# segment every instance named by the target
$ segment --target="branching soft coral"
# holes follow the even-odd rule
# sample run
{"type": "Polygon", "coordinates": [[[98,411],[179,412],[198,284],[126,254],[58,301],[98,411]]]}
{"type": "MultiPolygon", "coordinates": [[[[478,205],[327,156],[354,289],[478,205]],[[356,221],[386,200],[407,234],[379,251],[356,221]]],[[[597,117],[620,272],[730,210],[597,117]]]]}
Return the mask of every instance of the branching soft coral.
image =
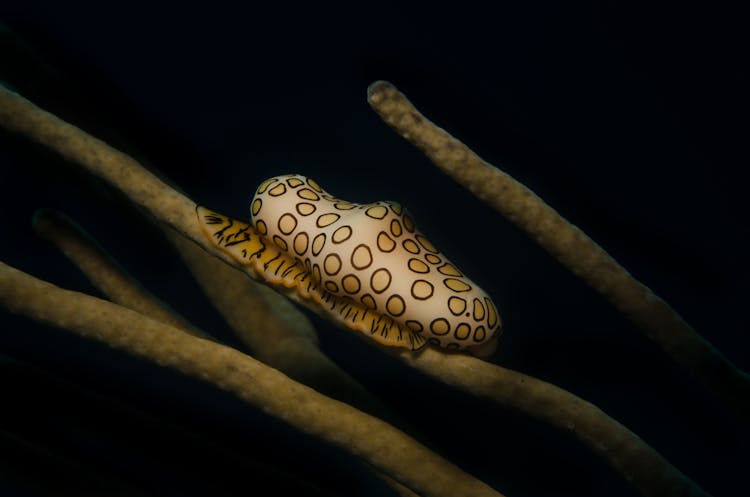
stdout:
{"type": "MultiPolygon", "coordinates": [[[[386,424],[318,394],[230,348],[187,335],[181,331],[106,302],[62,290],[5,266],[1,284],[4,305],[10,309],[126,350],[209,381],[305,431],[342,446],[421,495],[490,495],[495,492],[386,424]],[[138,325],[125,330],[115,330],[123,319],[138,325]],[[76,318],[59,309],[63,304],[77,309],[76,318]],[[344,432],[331,424],[331,418],[346,423],[344,432]]],[[[463,355],[445,353],[429,348],[415,354],[407,350],[385,348],[406,363],[446,383],[520,411],[568,431],[588,445],[646,495],[702,494],[697,486],[630,431],[591,404],[545,382],[463,355]]],[[[235,263],[207,242],[195,219],[195,203],[148,172],[131,158],[7,90],[0,90],[0,123],[58,152],[123,191],[130,199],[160,221],[226,263],[235,263]]],[[[370,101],[391,125],[426,151],[438,164],[465,165],[474,179],[467,183],[482,185],[478,197],[490,201],[493,184],[496,192],[520,191],[521,201],[514,209],[540,213],[539,199],[492,168],[488,173],[471,165],[489,167],[459,143],[420,116],[392,86],[381,82],[370,89],[370,101]]],[[[557,237],[552,231],[569,229],[559,221],[536,223],[540,239],[557,237]]],[[[203,275],[198,277],[221,310],[222,295],[215,292],[203,275]]],[[[302,305],[309,305],[293,291],[275,288],[302,305]]],[[[245,266],[234,266],[250,276],[256,276],[245,266]]],[[[246,277],[234,270],[229,278],[246,277]]]]}

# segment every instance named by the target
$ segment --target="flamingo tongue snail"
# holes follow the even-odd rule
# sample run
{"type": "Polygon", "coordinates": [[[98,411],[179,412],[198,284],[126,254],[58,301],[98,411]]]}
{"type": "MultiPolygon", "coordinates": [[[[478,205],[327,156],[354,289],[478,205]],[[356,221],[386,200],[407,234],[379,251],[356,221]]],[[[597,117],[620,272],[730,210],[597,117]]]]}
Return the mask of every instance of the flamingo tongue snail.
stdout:
{"type": "Polygon", "coordinates": [[[456,268],[416,227],[412,217],[400,204],[390,201],[359,204],[335,198],[322,189],[314,180],[301,175],[291,174],[268,179],[259,186],[251,203],[252,221],[249,225],[198,206],[197,212],[200,225],[213,244],[243,265],[251,265],[258,276],[273,285],[280,285],[313,302],[347,328],[358,331],[382,344],[418,350],[428,343],[448,349],[465,349],[484,358],[495,350],[501,320],[490,297],[456,268]]]}

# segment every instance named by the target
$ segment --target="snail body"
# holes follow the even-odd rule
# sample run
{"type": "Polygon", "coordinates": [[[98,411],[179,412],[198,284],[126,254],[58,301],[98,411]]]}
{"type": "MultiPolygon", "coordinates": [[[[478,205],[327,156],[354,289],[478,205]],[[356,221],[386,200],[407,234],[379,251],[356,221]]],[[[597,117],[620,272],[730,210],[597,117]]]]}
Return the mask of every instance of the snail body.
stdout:
{"type": "Polygon", "coordinates": [[[418,350],[428,343],[448,349],[466,349],[480,356],[494,349],[501,321],[493,302],[486,293],[458,270],[417,228],[411,215],[398,203],[390,201],[359,204],[332,197],[313,180],[300,175],[290,174],[268,179],[259,186],[251,204],[252,224],[241,223],[199,206],[198,217],[204,232],[215,245],[243,264],[253,264],[256,274],[271,284],[294,290],[303,298],[314,301],[345,327],[360,332],[382,344],[418,350]]]}

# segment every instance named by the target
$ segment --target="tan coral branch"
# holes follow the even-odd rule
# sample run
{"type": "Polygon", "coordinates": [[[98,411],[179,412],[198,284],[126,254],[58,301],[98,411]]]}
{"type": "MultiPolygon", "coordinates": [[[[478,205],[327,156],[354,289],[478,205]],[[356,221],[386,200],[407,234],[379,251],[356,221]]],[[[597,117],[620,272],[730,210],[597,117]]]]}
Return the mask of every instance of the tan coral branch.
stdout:
{"type": "Polygon", "coordinates": [[[20,133],[60,154],[67,159],[82,166],[90,172],[121,190],[130,200],[147,211],[156,219],[172,227],[221,259],[231,263],[229,257],[218,251],[214,251],[195,221],[195,202],[166,184],[132,158],[37,106],[20,95],[0,85],[0,125],[12,131],[20,133]]]}
{"type": "Polygon", "coordinates": [[[509,369],[482,361],[466,355],[441,353],[433,349],[428,349],[418,355],[387,349],[388,353],[395,355],[408,364],[441,381],[462,390],[491,400],[503,406],[529,415],[573,435],[606,461],[627,480],[645,495],[655,497],[677,495],[706,496],[705,492],[634,433],[592,404],[554,385],[509,369]]]}
{"type": "MultiPolygon", "coordinates": [[[[134,203],[144,209],[157,220],[176,230],[216,257],[246,273],[250,278],[258,278],[251,266],[239,266],[227,255],[213,246],[204,235],[196,220],[196,203],[161,180],[131,157],[117,150],[73,125],[42,109],[20,95],[0,85],[0,125],[11,131],[17,132],[59,153],[120,190],[134,203]]],[[[320,312],[319,308],[297,295],[294,291],[280,287],[274,288],[295,301],[310,308],[315,312],[320,312]]]]}
{"type": "Polygon", "coordinates": [[[0,305],[13,312],[103,343],[210,383],[233,394],[266,413],[288,423],[300,430],[323,439],[362,459],[374,467],[424,496],[499,496],[496,491],[435,454],[408,436],[380,420],[320,394],[290,379],[281,373],[234,349],[193,336],[118,305],[83,294],[61,289],[0,262],[0,305]]]}
{"type": "Polygon", "coordinates": [[[523,230],[564,265],[603,295],[681,365],[742,415],[746,419],[750,420],[750,376],[736,367],[715,348],[692,329],[673,308],[632,276],[603,249],[578,228],[566,220],[530,190],[507,174],[482,159],[461,142],[423,116],[404,95],[388,82],[378,80],[368,88],[368,101],[381,118],[399,134],[420,149],[439,168],[523,230]]]}
{"type": "MultiPolygon", "coordinates": [[[[165,228],[165,232],[198,280],[210,299],[256,358],[319,392],[345,402],[385,420],[390,413],[360,385],[323,354],[317,346],[317,336],[309,320],[287,299],[205,252],[192,242],[170,228],[165,228]]],[[[42,210],[35,213],[33,226],[37,234],[51,241],[83,272],[96,288],[114,302],[161,322],[201,338],[212,339],[210,335],[199,329],[151,293],[129,274],[94,240],[78,225],[62,213],[50,210],[42,210]]],[[[389,485],[402,495],[417,496],[414,492],[381,473],[376,473],[389,485]]]]}
{"type": "Polygon", "coordinates": [[[167,235],[209,299],[239,338],[247,345],[252,355],[266,364],[278,369],[290,377],[324,394],[345,402],[382,419],[393,421],[393,414],[383,406],[362,386],[341,369],[318,348],[316,333],[307,317],[288,300],[267,287],[247,278],[245,274],[221,262],[171,230],[167,235]]]}
{"type": "Polygon", "coordinates": [[[84,273],[91,283],[112,301],[163,323],[176,327],[201,338],[212,338],[208,334],[194,326],[182,316],[172,309],[146,289],[131,276],[82,229],[64,214],[49,210],[42,210],[35,213],[33,225],[37,234],[53,243],[84,273]]]}

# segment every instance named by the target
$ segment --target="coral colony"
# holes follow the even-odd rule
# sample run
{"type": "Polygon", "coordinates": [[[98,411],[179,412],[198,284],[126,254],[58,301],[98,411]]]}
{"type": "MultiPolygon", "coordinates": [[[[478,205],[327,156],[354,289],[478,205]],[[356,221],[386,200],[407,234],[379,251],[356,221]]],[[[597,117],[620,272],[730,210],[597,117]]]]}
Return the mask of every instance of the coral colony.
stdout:
{"type": "MultiPolygon", "coordinates": [[[[96,341],[201,380],[230,393],[254,407],[363,460],[401,495],[440,496],[496,496],[501,494],[372,413],[379,413],[378,402],[320,351],[312,325],[289,301],[305,306],[340,327],[441,382],[546,422],[575,436],[647,496],[706,494],[635,434],[591,404],[549,383],[481,360],[494,352],[501,320],[492,299],[443,256],[416,227],[408,212],[394,201],[359,205],[330,196],[311,179],[291,174],[270,179],[257,188],[250,224],[205,209],[149,172],[135,160],[0,86],[0,125],[53,150],[119,189],[133,202],[157,220],[215,307],[254,356],[221,344],[167,308],[129,277],[71,221],[57,212],[41,211],[33,222],[38,233],[56,243],[110,300],[65,290],[0,262],[0,305],[7,310],[96,341]]],[[[743,417],[748,418],[748,378],[686,324],[671,307],[625,271],[612,257],[524,186],[485,161],[419,113],[395,87],[381,80],[368,88],[368,102],[389,126],[424,152],[442,170],[517,225],[568,268],[602,294],[680,364],[743,417]]]]}

